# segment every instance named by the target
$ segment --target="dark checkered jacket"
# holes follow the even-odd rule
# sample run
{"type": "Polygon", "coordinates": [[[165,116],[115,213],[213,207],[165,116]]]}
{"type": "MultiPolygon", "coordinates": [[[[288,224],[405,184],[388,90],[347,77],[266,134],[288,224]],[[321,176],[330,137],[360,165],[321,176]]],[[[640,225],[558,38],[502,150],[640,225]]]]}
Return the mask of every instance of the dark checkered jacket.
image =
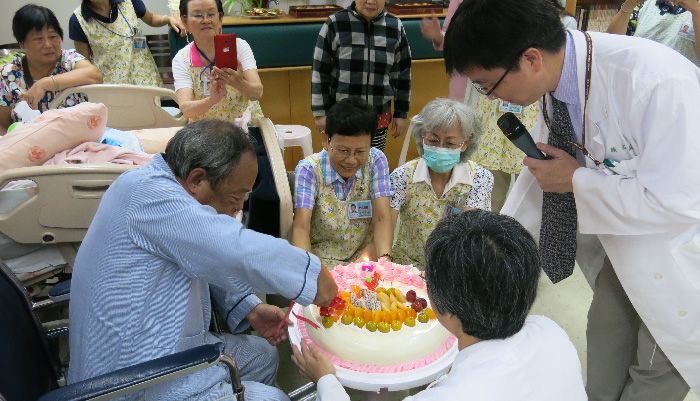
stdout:
{"type": "Polygon", "coordinates": [[[336,102],[344,98],[353,97],[360,97],[376,108],[379,114],[389,111],[392,98],[394,102],[393,116],[397,118],[407,118],[411,84],[411,54],[404,28],[400,20],[384,11],[370,22],[366,20],[356,11],[354,1],[351,6],[330,16],[321,28],[316,44],[312,69],[312,110],[315,116],[324,116],[329,108],[336,102]]]}

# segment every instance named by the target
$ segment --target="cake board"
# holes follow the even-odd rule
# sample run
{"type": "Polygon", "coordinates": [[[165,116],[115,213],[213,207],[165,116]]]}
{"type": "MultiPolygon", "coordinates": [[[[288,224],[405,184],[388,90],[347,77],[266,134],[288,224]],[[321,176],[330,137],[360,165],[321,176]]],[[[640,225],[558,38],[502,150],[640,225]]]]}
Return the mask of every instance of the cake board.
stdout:
{"type": "MultiPolygon", "coordinates": [[[[406,390],[428,384],[434,381],[441,375],[448,372],[458,352],[457,340],[452,347],[439,358],[428,365],[409,371],[394,373],[375,373],[359,372],[336,366],[336,375],[343,386],[359,390],[377,392],[383,389],[390,391],[397,391],[406,390]]],[[[289,329],[290,343],[300,347],[301,339],[301,334],[299,330],[299,324],[305,324],[297,319],[293,313],[289,317],[293,324],[289,329]]],[[[293,307],[294,313],[301,316],[303,312],[303,306],[296,303],[293,307]]]]}

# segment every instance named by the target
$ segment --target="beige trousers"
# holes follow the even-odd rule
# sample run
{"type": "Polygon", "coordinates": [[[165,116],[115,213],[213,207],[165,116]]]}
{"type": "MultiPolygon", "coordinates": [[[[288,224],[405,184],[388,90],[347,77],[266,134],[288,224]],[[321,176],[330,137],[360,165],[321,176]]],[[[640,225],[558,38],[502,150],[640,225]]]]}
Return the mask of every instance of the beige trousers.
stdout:
{"type": "Polygon", "coordinates": [[[587,391],[590,401],[683,401],[689,391],[689,387],[660,348],[630,302],[615,273],[610,261],[606,258],[602,269],[596,278],[593,299],[588,314],[587,339],[587,391]]]}

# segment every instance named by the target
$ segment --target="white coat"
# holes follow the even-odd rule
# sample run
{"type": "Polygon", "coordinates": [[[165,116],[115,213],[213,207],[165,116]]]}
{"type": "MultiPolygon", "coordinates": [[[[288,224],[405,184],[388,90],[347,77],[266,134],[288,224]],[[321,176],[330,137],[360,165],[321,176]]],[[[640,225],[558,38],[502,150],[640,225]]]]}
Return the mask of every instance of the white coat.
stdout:
{"type": "MultiPolygon", "coordinates": [[[[588,159],[584,168],[577,169],[572,180],[578,213],[579,237],[577,260],[589,279],[598,273],[605,253],[609,257],[620,281],[636,310],[670,360],[695,392],[700,392],[700,233],[700,116],[700,70],[676,51],[648,40],[590,32],[593,44],[592,70],[589,101],[585,118],[587,150],[598,160],[610,159],[622,163],[618,175],[608,175],[588,159]]],[[[523,223],[538,239],[541,220],[542,191],[533,175],[524,167],[502,211],[523,223]]],[[[580,99],[583,106],[586,47],[584,33],[569,30],[574,38],[580,99]]],[[[547,143],[548,133],[541,114],[532,132],[534,140],[547,143]]]]}
{"type": "MultiPolygon", "coordinates": [[[[521,331],[506,339],[481,341],[466,347],[457,354],[447,375],[442,376],[424,390],[412,396],[407,397],[403,401],[437,401],[458,400],[481,401],[587,401],[581,373],[581,367],[576,350],[563,329],[545,316],[527,316],[521,331]]],[[[325,375],[319,381],[317,387],[319,401],[351,401],[349,397],[336,377],[332,375],[325,375]]]]}

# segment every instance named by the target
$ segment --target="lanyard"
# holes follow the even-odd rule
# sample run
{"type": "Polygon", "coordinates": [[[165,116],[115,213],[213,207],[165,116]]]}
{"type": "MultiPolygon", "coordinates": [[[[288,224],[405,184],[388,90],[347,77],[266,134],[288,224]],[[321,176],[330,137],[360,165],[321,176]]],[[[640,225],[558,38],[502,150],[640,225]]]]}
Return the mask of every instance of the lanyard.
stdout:
{"type": "Polygon", "coordinates": [[[603,164],[592,156],[585,147],[586,133],[586,112],[590,89],[592,62],[592,40],[587,32],[583,32],[586,38],[587,46],[586,64],[585,83],[583,118],[582,144],[564,138],[558,134],[552,131],[548,114],[547,109],[546,95],[543,95],[542,101],[543,105],[543,115],[545,123],[550,133],[558,138],[560,141],[565,142],[581,150],[583,154],[594,162],[597,167],[603,164]]]}
{"type": "Polygon", "coordinates": [[[203,73],[204,73],[208,68],[211,73],[213,67],[215,63],[215,58],[214,60],[210,60],[198,47],[194,41],[194,46],[202,58],[203,57],[209,64],[205,67],[204,67],[199,76],[201,82],[203,73]]]}
{"type": "Polygon", "coordinates": [[[110,32],[118,36],[126,38],[134,38],[136,33],[136,32],[133,27],[129,24],[129,22],[126,18],[122,12],[120,7],[117,4],[116,6],[119,13],[125,21],[131,33],[130,35],[123,35],[113,31],[109,28],[103,24],[96,17],[95,20],[96,22],[105,29],[110,32]]]}

